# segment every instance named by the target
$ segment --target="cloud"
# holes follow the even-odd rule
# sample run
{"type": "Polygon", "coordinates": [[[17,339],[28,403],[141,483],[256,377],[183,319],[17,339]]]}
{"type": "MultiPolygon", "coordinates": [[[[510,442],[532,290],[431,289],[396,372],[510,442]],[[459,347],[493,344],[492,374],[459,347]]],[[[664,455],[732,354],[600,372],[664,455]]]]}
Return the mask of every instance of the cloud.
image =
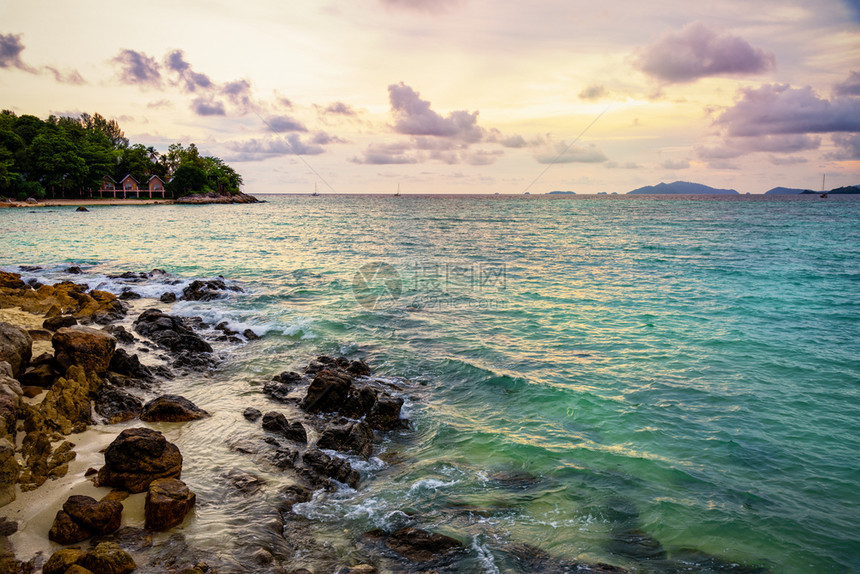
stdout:
{"type": "Polygon", "coordinates": [[[120,66],[120,77],[123,82],[129,84],[135,84],[141,86],[159,87],[162,83],[162,78],[159,65],[154,58],[148,56],[142,52],[127,49],[121,51],[112,61],[120,66]]]}
{"type": "Polygon", "coordinates": [[[285,132],[308,132],[307,128],[300,122],[286,115],[268,117],[266,122],[269,128],[276,133],[285,132]]]}
{"type": "Polygon", "coordinates": [[[199,90],[210,90],[215,86],[207,75],[193,71],[190,64],[184,58],[184,54],[182,50],[171,50],[165,57],[164,63],[167,69],[175,73],[177,77],[176,83],[182,87],[186,92],[195,92],[199,90]]]}
{"type": "Polygon", "coordinates": [[[806,158],[798,156],[775,156],[771,155],[769,158],[770,163],[777,166],[784,165],[794,165],[809,162],[806,158]]]}
{"type": "Polygon", "coordinates": [[[860,96],[860,72],[856,71],[851,71],[848,78],[843,82],[834,86],[834,94],[840,96],[860,96]]]}
{"type": "Polygon", "coordinates": [[[231,158],[235,161],[259,161],[273,157],[289,155],[316,155],[324,153],[325,149],[319,145],[305,143],[298,134],[290,134],[284,138],[260,140],[256,138],[240,142],[231,142],[227,144],[227,148],[238,153],[237,157],[231,158]]]}
{"type": "Polygon", "coordinates": [[[827,154],[826,159],[845,160],[860,160],[860,132],[853,134],[833,134],[832,139],[835,144],[844,150],[841,152],[827,154]]]}
{"type": "Polygon", "coordinates": [[[327,114],[347,116],[357,116],[357,111],[347,104],[342,102],[334,102],[324,107],[320,106],[315,106],[320,113],[327,114]]]}
{"type": "Polygon", "coordinates": [[[685,159],[677,160],[673,160],[669,159],[660,163],[660,167],[664,169],[671,170],[676,170],[687,169],[691,167],[689,160],[685,159]]]}
{"type": "Polygon", "coordinates": [[[400,84],[393,84],[388,87],[391,108],[396,120],[394,127],[395,131],[402,134],[422,136],[434,136],[454,138],[473,143],[481,140],[483,133],[483,129],[477,126],[477,120],[478,112],[455,111],[444,117],[430,109],[430,102],[420,98],[420,94],[416,92],[410,87],[401,82],[400,84]]]}
{"type": "Polygon", "coordinates": [[[241,79],[225,83],[221,89],[221,93],[227,96],[231,103],[239,109],[242,113],[259,110],[259,106],[254,102],[251,84],[248,80],[241,79]]]}
{"type": "Polygon", "coordinates": [[[504,147],[511,148],[522,148],[528,146],[528,142],[520,135],[512,135],[514,136],[509,136],[502,139],[498,142],[504,147]]]}
{"type": "Polygon", "coordinates": [[[718,160],[709,161],[708,166],[713,169],[726,170],[736,170],[740,169],[738,165],[732,162],[718,159],[718,160]]]}
{"type": "Polygon", "coordinates": [[[558,142],[553,145],[535,154],[535,159],[540,163],[545,164],[568,163],[601,163],[607,160],[606,156],[593,144],[586,146],[572,146],[568,148],[566,143],[562,142],[558,142]]]}
{"type": "Polygon", "coordinates": [[[323,131],[318,131],[311,137],[310,142],[314,144],[325,145],[335,143],[351,143],[347,140],[337,136],[333,136],[323,131]]]}
{"type": "Polygon", "coordinates": [[[747,88],[740,90],[740,99],[717,118],[716,124],[726,128],[728,135],[744,137],[768,135],[845,132],[860,132],[860,99],[840,97],[829,100],[820,98],[809,86],[802,88],[792,88],[786,84],[766,84],[757,89],[747,88]]]}
{"type": "Polygon", "coordinates": [[[604,86],[600,85],[593,85],[584,89],[579,93],[578,98],[585,100],[598,100],[603,98],[607,96],[608,92],[604,86]]]}
{"type": "Polygon", "coordinates": [[[609,161],[604,164],[604,167],[611,169],[640,169],[642,166],[634,162],[630,162],[620,163],[613,161],[609,161]]]}
{"type": "Polygon", "coordinates": [[[712,29],[702,22],[695,22],[689,24],[679,31],[666,33],[653,44],[637,50],[634,56],[633,65],[645,74],[665,83],[689,83],[705,77],[730,75],[747,75],[767,72],[775,68],[775,56],[771,53],[754,47],[743,39],[725,32],[712,29]]]}
{"type": "Polygon", "coordinates": [[[210,96],[200,96],[192,101],[191,106],[192,110],[198,115],[203,116],[222,116],[227,114],[223,103],[215,100],[210,96]]]}
{"type": "Polygon", "coordinates": [[[440,12],[461,4],[461,0],[380,0],[383,5],[390,8],[413,11],[428,12],[440,12]]]}
{"type": "Polygon", "coordinates": [[[351,159],[352,163],[371,165],[384,165],[411,164],[418,163],[418,159],[408,153],[412,150],[412,146],[407,142],[395,142],[397,143],[370,144],[362,154],[361,156],[356,156],[351,159]]]}
{"type": "Polygon", "coordinates": [[[496,159],[505,153],[501,150],[477,150],[471,151],[471,150],[463,154],[463,161],[469,165],[478,166],[490,165],[495,163],[496,159]]]}
{"type": "Polygon", "coordinates": [[[157,109],[168,108],[173,107],[173,103],[167,99],[159,100],[147,103],[147,108],[153,109],[157,109]]]}
{"type": "Polygon", "coordinates": [[[33,73],[34,69],[25,64],[19,55],[26,48],[21,41],[21,36],[14,34],[0,34],[0,68],[16,68],[33,73]]]}
{"type": "Polygon", "coordinates": [[[52,74],[57,82],[78,85],[82,85],[87,83],[86,81],[77,70],[72,70],[64,72],[50,66],[45,66],[44,69],[52,74]]]}

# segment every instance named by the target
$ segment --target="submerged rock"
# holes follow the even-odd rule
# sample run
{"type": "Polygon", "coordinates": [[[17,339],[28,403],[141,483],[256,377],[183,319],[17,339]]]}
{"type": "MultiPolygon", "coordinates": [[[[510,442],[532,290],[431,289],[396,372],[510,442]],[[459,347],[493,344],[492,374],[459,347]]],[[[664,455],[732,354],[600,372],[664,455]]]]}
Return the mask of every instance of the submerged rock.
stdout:
{"type": "Polygon", "coordinates": [[[408,527],[395,532],[385,540],[385,545],[405,557],[416,562],[427,562],[439,559],[463,548],[463,544],[456,539],[443,535],[412,527],[408,527]]]}
{"type": "Polygon", "coordinates": [[[196,495],[180,480],[172,478],[154,480],[150,485],[147,494],[145,504],[145,526],[147,530],[158,531],[164,531],[181,524],[187,514],[196,503],[196,495]]]}
{"type": "Polygon", "coordinates": [[[255,422],[260,419],[262,415],[261,411],[257,409],[252,407],[248,407],[243,411],[243,415],[245,419],[251,422],[255,422]]]}
{"type": "Polygon", "coordinates": [[[98,484],[105,486],[113,486],[127,490],[132,493],[144,492],[155,479],[162,478],[180,478],[183,459],[178,448],[173,444],[167,441],[161,433],[147,428],[131,428],[123,431],[108,447],[105,452],[105,465],[98,471],[98,484]]]}

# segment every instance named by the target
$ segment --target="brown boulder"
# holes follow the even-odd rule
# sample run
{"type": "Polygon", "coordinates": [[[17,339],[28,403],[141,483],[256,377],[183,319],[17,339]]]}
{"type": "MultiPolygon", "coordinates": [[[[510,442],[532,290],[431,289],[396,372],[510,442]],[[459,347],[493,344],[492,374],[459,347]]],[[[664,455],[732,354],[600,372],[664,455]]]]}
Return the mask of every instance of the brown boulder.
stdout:
{"type": "Polygon", "coordinates": [[[163,395],[146,403],[143,408],[140,415],[140,420],[148,422],[183,422],[197,420],[210,416],[205,410],[201,409],[189,400],[179,395],[163,395]]]}
{"type": "Polygon", "coordinates": [[[0,361],[6,361],[11,365],[13,378],[17,378],[27,365],[32,355],[32,339],[27,331],[9,323],[0,322],[0,361]]]}
{"type": "Polygon", "coordinates": [[[86,373],[83,366],[73,365],[68,370],[65,377],[59,378],[48,391],[39,408],[47,426],[64,434],[69,434],[73,432],[82,432],[91,421],[91,402],[90,397],[97,391],[102,383],[96,374],[92,372],[86,373]]]}
{"type": "Polygon", "coordinates": [[[341,452],[358,454],[366,459],[372,454],[373,446],[373,432],[367,423],[354,421],[344,418],[339,418],[329,423],[322,432],[317,444],[319,448],[332,449],[341,452]]]}
{"type": "Polygon", "coordinates": [[[72,519],[65,511],[59,510],[56,515],[48,535],[49,540],[65,545],[77,543],[85,540],[93,535],[93,532],[72,519]]]}
{"type": "Polygon", "coordinates": [[[262,419],[262,429],[281,435],[290,440],[304,444],[307,444],[307,434],[302,424],[298,421],[290,423],[282,413],[272,411],[265,414],[262,419]]]}
{"type": "Polygon", "coordinates": [[[44,565],[42,570],[43,574],[64,574],[73,566],[82,561],[85,554],[83,550],[76,548],[66,548],[55,551],[44,565]]]}
{"type": "Polygon", "coordinates": [[[154,480],[161,478],[179,478],[181,474],[182,456],[175,445],[167,441],[161,433],[147,428],[131,428],[121,432],[105,451],[105,465],[98,471],[98,481],[100,485],[126,489],[133,494],[145,491],[154,480]]]}
{"type": "Polygon", "coordinates": [[[185,483],[177,479],[170,478],[155,480],[150,484],[145,503],[145,529],[156,531],[164,531],[180,524],[196,502],[196,495],[189,489],[185,483]]]}
{"type": "Polygon", "coordinates": [[[126,574],[133,571],[137,567],[134,561],[130,555],[115,543],[109,542],[103,542],[94,548],[87,551],[81,562],[82,566],[94,573],[103,574],[126,574]]]}
{"type": "Polygon", "coordinates": [[[323,369],[316,374],[301,405],[304,410],[311,413],[322,412],[334,412],[339,410],[348,396],[352,383],[351,377],[346,372],[330,369],[323,369]]]}
{"type": "Polygon", "coordinates": [[[45,330],[56,331],[62,328],[68,328],[77,325],[78,323],[74,316],[70,315],[56,315],[58,316],[49,317],[44,320],[42,325],[45,330]]]}
{"type": "Polygon", "coordinates": [[[123,507],[122,503],[115,500],[107,499],[98,501],[88,496],[74,495],[69,497],[63,507],[63,511],[75,522],[96,534],[108,534],[117,530],[120,526],[123,507]]]}
{"type": "Polygon", "coordinates": [[[5,439],[0,439],[0,507],[4,506],[15,499],[16,495],[16,486],[20,472],[20,466],[15,457],[15,448],[13,444],[5,439]]]}
{"type": "Polygon", "coordinates": [[[459,541],[447,536],[412,527],[408,527],[394,532],[385,542],[386,546],[411,560],[418,562],[426,562],[438,559],[462,548],[463,544],[459,541]]]}
{"type": "Polygon", "coordinates": [[[107,370],[116,346],[116,338],[103,331],[86,327],[76,326],[67,328],[61,328],[53,335],[52,342],[55,352],[55,358],[60,367],[67,369],[73,365],[80,365],[87,371],[104,374],[107,370]]]}

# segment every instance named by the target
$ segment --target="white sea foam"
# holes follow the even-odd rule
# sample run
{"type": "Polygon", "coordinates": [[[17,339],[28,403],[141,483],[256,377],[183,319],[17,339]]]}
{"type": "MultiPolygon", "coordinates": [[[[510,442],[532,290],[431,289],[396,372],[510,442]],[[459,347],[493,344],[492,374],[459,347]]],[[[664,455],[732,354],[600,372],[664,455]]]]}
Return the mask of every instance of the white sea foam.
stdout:
{"type": "Polygon", "coordinates": [[[480,542],[478,536],[472,539],[472,548],[477,555],[484,572],[488,574],[500,574],[500,569],[496,566],[493,555],[489,548],[484,543],[480,542]]]}

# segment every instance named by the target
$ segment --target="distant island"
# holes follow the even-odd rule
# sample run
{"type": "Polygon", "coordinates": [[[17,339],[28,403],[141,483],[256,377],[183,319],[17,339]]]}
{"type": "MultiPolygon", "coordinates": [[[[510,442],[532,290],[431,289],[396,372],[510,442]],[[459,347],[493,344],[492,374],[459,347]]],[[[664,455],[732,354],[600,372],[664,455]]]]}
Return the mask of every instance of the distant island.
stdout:
{"type": "Polygon", "coordinates": [[[806,192],[813,193],[821,193],[819,192],[813,192],[809,190],[798,188],[775,187],[765,192],[765,195],[789,195],[802,194],[806,192]]]}
{"type": "Polygon", "coordinates": [[[0,196],[18,200],[69,199],[91,198],[96,194],[113,198],[144,197],[177,198],[197,194],[209,199],[213,194],[219,197],[251,197],[241,194],[242,176],[219,158],[201,155],[193,142],[186,147],[179,143],[172,144],[166,153],[159,153],[155,148],[129,142],[116,120],[108,120],[99,114],[82,114],[78,117],[49,116],[46,120],[30,115],[19,115],[4,109],[0,114],[0,196]]]}
{"type": "Polygon", "coordinates": [[[549,195],[573,195],[576,193],[573,191],[567,191],[555,190],[557,191],[552,191],[546,193],[549,195]]]}
{"type": "Polygon", "coordinates": [[[628,192],[627,194],[654,194],[677,195],[714,194],[727,195],[738,195],[738,191],[731,189],[717,189],[706,185],[689,182],[678,181],[671,183],[660,183],[656,185],[642,187],[628,192]]]}
{"type": "Polygon", "coordinates": [[[815,194],[826,193],[829,195],[849,195],[860,194],[860,186],[845,186],[843,187],[836,188],[826,192],[820,192],[808,190],[803,191],[801,194],[815,194]]]}

